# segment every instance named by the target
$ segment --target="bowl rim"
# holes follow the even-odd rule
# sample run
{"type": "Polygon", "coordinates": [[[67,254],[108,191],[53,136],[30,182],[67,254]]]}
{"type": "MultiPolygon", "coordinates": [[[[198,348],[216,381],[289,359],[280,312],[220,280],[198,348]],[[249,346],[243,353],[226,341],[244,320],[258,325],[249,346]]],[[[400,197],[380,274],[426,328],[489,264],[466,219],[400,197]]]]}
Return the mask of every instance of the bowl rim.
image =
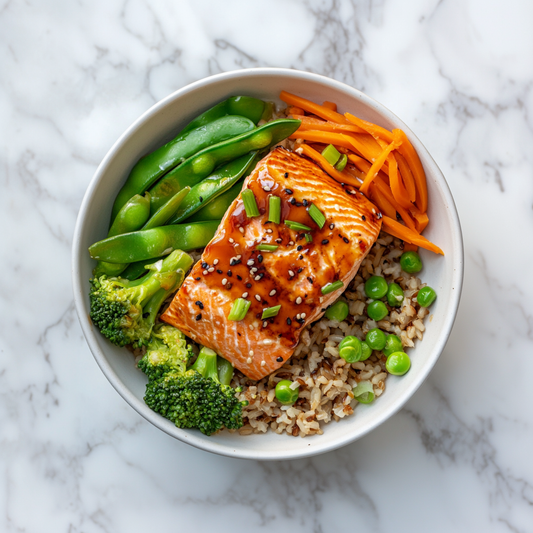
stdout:
{"type": "Polygon", "coordinates": [[[145,419],[169,435],[202,450],[229,457],[259,460],[283,460],[301,458],[333,451],[363,437],[398,412],[419,388],[435,365],[445,347],[456,318],[461,296],[464,273],[464,247],[460,222],[456,206],[448,184],[442,172],[429,152],[408,126],[385,106],[366,94],[344,83],[319,74],[294,69],[262,67],[230,71],[206,77],[185,86],[162,99],[149,108],[126,129],[110,148],[96,170],[88,186],[81,203],[73,235],[72,252],[72,278],[75,306],[85,339],[98,365],[110,383],[128,404],[145,419]],[[416,380],[402,393],[393,406],[379,415],[361,431],[349,433],[334,441],[321,445],[317,443],[292,452],[289,446],[285,452],[268,452],[249,449],[238,449],[226,444],[221,444],[214,439],[207,441],[196,436],[194,432],[178,428],[156,413],[150,410],[143,401],[138,399],[115,372],[98,344],[95,332],[82,317],[86,312],[83,300],[84,289],[80,275],[82,254],[87,253],[82,247],[81,237],[83,233],[84,221],[92,199],[110,161],[114,158],[115,154],[146,121],[169,103],[199,88],[214,82],[242,77],[260,77],[267,75],[277,75],[305,81],[317,82],[349,94],[374,109],[386,118],[399,125],[406,133],[418,152],[423,152],[426,159],[432,164],[450,212],[454,246],[452,284],[455,289],[450,299],[450,307],[443,323],[435,347],[423,368],[418,372],[416,380]]]}

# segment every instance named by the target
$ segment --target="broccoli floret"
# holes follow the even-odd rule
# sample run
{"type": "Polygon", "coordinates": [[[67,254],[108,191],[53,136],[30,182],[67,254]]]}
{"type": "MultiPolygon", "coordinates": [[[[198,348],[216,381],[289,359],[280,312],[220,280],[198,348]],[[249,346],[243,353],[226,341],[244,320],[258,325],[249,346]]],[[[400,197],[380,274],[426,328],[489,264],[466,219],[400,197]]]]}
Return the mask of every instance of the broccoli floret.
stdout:
{"type": "Polygon", "coordinates": [[[138,347],[148,342],[154,324],[161,305],[170,294],[178,288],[182,281],[185,273],[192,264],[192,260],[189,255],[177,249],[163,260],[151,265],[149,273],[139,280],[131,281],[118,278],[109,278],[104,275],[90,280],[90,317],[94,324],[101,332],[107,338],[115,345],[122,346],[129,344],[138,347]]]}
{"type": "MultiPolygon", "coordinates": [[[[229,384],[231,376],[226,367],[230,364],[218,357],[218,362],[222,369],[224,383],[221,383],[217,369],[217,355],[213,350],[203,347],[194,364],[187,369],[184,363],[187,357],[181,356],[176,359],[169,353],[161,354],[161,347],[157,347],[158,354],[154,357],[149,350],[139,365],[143,370],[147,367],[148,382],[144,399],[149,407],[171,421],[179,428],[196,428],[206,435],[210,435],[223,428],[237,429],[243,425],[242,409],[246,402],[239,401],[235,395],[242,389],[233,389],[229,384]],[[163,365],[171,370],[155,378],[153,360],[165,361],[163,365]],[[144,359],[150,363],[141,364],[144,359]]],[[[168,347],[168,352],[172,352],[173,348],[168,347]]]]}

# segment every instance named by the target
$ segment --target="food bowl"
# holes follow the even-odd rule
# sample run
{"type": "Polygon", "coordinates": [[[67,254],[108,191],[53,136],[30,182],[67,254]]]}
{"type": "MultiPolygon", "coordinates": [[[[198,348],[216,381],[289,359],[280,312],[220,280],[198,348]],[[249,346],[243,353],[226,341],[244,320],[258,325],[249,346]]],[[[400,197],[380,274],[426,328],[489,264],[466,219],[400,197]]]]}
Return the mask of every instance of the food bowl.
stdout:
{"type": "Polygon", "coordinates": [[[229,72],[203,79],[177,91],[152,107],[130,126],[111,148],[96,171],[82,202],[74,234],[73,251],[73,279],[75,304],[84,335],[97,362],[110,382],[124,399],[142,416],[169,435],[203,450],[227,456],[263,460],[291,459],[313,455],[336,449],[356,440],[376,428],[400,409],[424,381],[443,350],[453,325],[459,303],[463,273],[463,248],[460,224],[453,199],[444,177],[429,153],[406,125],[386,108],[368,96],[340,82],[315,74],[286,69],[259,68],[229,72]],[[87,254],[89,245],[105,237],[114,198],[138,159],[174,137],[181,128],[199,113],[232,95],[248,95],[279,103],[279,94],[282,89],[320,103],[326,100],[337,102],[340,113],[346,111],[389,129],[399,128],[405,131],[418,153],[427,176],[430,224],[423,234],[443,249],[445,257],[421,250],[420,254],[424,262],[423,281],[437,290],[438,298],[432,308],[424,338],[409,352],[412,362],[411,370],[402,377],[389,376],[385,393],[371,405],[357,405],[354,414],[336,423],[326,424],[323,435],[299,438],[271,433],[245,436],[225,431],[209,437],[196,430],[183,430],[147,407],[143,400],[146,378],[135,366],[133,355],[125,349],[114,346],[101,336],[89,319],[89,280],[95,263],[87,254]]]}

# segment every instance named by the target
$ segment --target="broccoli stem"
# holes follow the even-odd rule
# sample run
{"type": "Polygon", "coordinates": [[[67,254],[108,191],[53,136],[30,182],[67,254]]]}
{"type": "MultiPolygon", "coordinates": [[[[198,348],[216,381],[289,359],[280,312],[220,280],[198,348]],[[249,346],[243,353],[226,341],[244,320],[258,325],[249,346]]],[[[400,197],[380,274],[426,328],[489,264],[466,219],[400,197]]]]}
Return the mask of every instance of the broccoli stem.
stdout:
{"type": "Polygon", "coordinates": [[[204,377],[209,378],[213,380],[218,383],[221,383],[218,376],[217,363],[217,354],[212,350],[206,347],[202,347],[198,356],[195,362],[191,367],[191,369],[195,370],[199,373],[204,377]]]}
{"type": "Polygon", "coordinates": [[[217,360],[217,367],[219,379],[221,384],[229,386],[234,373],[234,369],[231,363],[218,355],[217,360]]]}

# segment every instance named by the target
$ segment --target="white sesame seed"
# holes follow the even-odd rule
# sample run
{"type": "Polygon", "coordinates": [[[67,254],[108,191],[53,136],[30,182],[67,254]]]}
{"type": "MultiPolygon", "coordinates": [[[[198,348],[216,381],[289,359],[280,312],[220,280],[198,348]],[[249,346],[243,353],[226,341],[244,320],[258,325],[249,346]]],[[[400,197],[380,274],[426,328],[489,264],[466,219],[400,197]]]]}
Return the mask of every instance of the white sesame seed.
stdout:
{"type": "Polygon", "coordinates": [[[334,229],[334,224],[332,224],[334,223],[330,224],[329,229],[330,227],[330,230],[334,229]]]}
{"type": "Polygon", "coordinates": [[[271,190],[271,188],[267,186],[263,187],[263,190],[266,192],[270,192],[271,190]]]}
{"type": "Polygon", "coordinates": [[[260,295],[256,294],[255,297],[255,298],[257,301],[261,301],[261,299],[260,295]]]}
{"type": "Polygon", "coordinates": [[[254,267],[250,269],[250,271],[253,275],[258,269],[256,267],[254,267]]]}
{"type": "Polygon", "coordinates": [[[233,238],[229,238],[229,242],[233,244],[235,242],[233,238]]]}
{"type": "Polygon", "coordinates": [[[249,324],[249,328],[250,330],[254,330],[254,325],[253,324],[249,324]]]}
{"type": "Polygon", "coordinates": [[[266,362],[263,360],[261,363],[262,368],[263,367],[266,366],[266,362]]]}
{"type": "Polygon", "coordinates": [[[261,276],[259,275],[254,278],[255,281],[259,281],[261,278],[261,276]]]}
{"type": "Polygon", "coordinates": [[[254,265],[255,261],[252,259],[251,259],[247,261],[247,265],[250,266],[254,265]]]}
{"type": "Polygon", "coordinates": [[[204,276],[208,274],[208,271],[206,270],[204,270],[203,273],[204,276]]]}
{"type": "Polygon", "coordinates": [[[297,313],[296,318],[298,321],[301,317],[301,315],[299,314],[298,315],[297,313]]]}
{"type": "Polygon", "coordinates": [[[244,299],[248,297],[248,292],[244,292],[242,295],[242,299],[243,297],[244,299]]]}
{"type": "Polygon", "coordinates": [[[296,301],[294,302],[298,305],[302,303],[302,299],[301,297],[297,297],[296,301]]]}
{"type": "Polygon", "coordinates": [[[281,240],[283,239],[279,238],[274,241],[279,244],[283,241],[281,240]]]}
{"type": "Polygon", "coordinates": [[[276,294],[276,290],[274,288],[271,292],[270,290],[269,296],[274,296],[276,294]]]}
{"type": "Polygon", "coordinates": [[[306,317],[306,313],[301,313],[301,319],[305,319],[306,317]]]}
{"type": "Polygon", "coordinates": [[[291,246],[293,246],[295,244],[294,241],[290,240],[288,244],[291,246]]]}
{"type": "Polygon", "coordinates": [[[268,324],[266,320],[265,322],[264,320],[263,325],[264,328],[267,327],[268,324]]]}
{"type": "Polygon", "coordinates": [[[227,278],[223,278],[225,279],[222,279],[222,285],[226,285],[227,281],[227,278]]]}
{"type": "Polygon", "coordinates": [[[242,255],[237,255],[236,258],[238,260],[242,258],[242,255]]]}
{"type": "Polygon", "coordinates": [[[208,272],[212,273],[212,271],[213,273],[215,269],[214,267],[210,267],[208,270],[208,272]]]}
{"type": "Polygon", "coordinates": [[[247,364],[251,364],[252,363],[252,359],[250,356],[247,360],[247,364]]]}
{"type": "Polygon", "coordinates": [[[213,262],[214,265],[217,265],[219,263],[219,259],[215,259],[213,262]]]}
{"type": "Polygon", "coordinates": [[[239,230],[243,235],[244,231],[244,228],[240,227],[239,226],[239,230]]]}
{"type": "Polygon", "coordinates": [[[252,350],[250,350],[249,353],[250,356],[253,356],[254,355],[254,351],[252,350]]]}
{"type": "Polygon", "coordinates": [[[269,228],[270,229],[265,230],[267,231],[265,232],[270,234],[273,233],[273,230],[269,228]]]}
{"type": "Polygon", "coordinates": [[[294,277],[295,275],[295,273],[291,270],[289,270],[288,273],[291,277],[294,277]]]}
{"type": "Polygon", "coordinates": [[[264,345],[268,345],[273,344],[273,340],[269,339],[264,339],[263,342],[264,345]]]}

